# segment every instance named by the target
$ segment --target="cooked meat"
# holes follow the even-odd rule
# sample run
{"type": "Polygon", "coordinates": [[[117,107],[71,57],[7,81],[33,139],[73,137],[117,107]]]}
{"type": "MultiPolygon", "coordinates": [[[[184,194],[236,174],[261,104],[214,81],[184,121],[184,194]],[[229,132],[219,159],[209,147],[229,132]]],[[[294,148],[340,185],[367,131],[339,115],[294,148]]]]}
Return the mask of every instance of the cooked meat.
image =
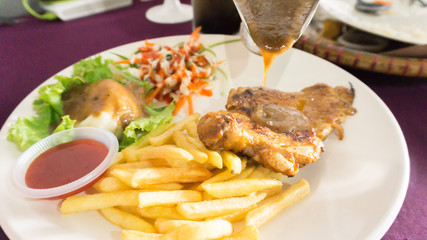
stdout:
{"type": "Polygon", "coordinates": [[[323,149],[323,143],[321,139],[325,139],[334,129],[338,129],[339,137],[343,138],[343,130],[341,124],[345,120],[346,116],[355,114],[356,110],[351,106],[354,98],[354,90],[343,87],[337,87],[333,88],[325,84],[318,84],[304,89],[300,92],[288,93],[260,87],[246,88],[241,87],[230,91],[226,107],[228,111],[211,112],[202,117],[198,124],[198,134],[205,146],[211,149],[228,150],[251,157],[252,159],[273,170],[291,176],[295,175],[299,168],[318,160],[323,149]]]}
{"type": "Polygon", "coordinates": [[[291,176],[295,175],[300,167],[318,160],[323,148],[323,143],[315,134],[312,130],[294,131],[283,133],[277,133],[252,121],[249,117],[235,112],[223,111],[218,112],[211,112],[202,117],[198,124],[198,134],[204,145],[213,150],[228,150],[248,156],[266,167],[278,172],[291,176]]]}
{"type": "Polygon", "coordinates": [[[355,115],[356,109],[351,106],[354,98],[354,88],[349,89],[341,86],[333,88],[325,84],[317,84],[310,87],[305,88],[300,92],[296,92],[290,93],[277,90],[259,87],[240,87],[230,91],[226,106],[227,110],[240,113],[249,116],[253,115],[254,110],[266,104],[272,104],[300,111],[311,121],[315,130],[316,134],[319,138],[324,139],[335,129],[337,129],[341,140],[343,137],[343,129],[341,125],[344,121],[347,115],[355,115]]]}
{"type": "Polygon", "coordinates": [[[63,94],[62,98],[64,109],[64,113],[70,115],[70,119],[77,120],[76,126],[90,126],[104,128],[114,133],[119,137],[123,130],[130,121],[144,117],[144,89],[137,84],[123,85],[111,79],[104,80],[75,86],[63,94]]]}

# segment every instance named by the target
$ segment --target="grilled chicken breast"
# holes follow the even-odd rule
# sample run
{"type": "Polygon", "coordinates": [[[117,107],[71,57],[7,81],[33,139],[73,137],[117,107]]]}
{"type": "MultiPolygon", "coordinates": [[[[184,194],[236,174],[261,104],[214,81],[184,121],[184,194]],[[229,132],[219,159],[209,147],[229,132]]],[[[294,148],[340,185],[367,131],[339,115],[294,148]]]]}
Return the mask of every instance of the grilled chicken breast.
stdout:
{"type": "Polygon", "coordinates": [[[354,98],[354,90],[343,87],[337,87],[333,88],[325,84],[318,84],[304,89],[300,92],[288,93],[277,90],[259,87],[231,89],[226,106],[227,111],[211,112],[202,117],[198,124],[198,135],[207,148],[218,150],[228,150],[245,155],[260,163],[264,166],[275,171],[280,172],[289,176],[293,176],[297,173],[299,168],[318,160],[323,149],[323,141],[334,129],[338,129],[339,137],[343,138],[343,130],[341,125],[344,121],[347,115],[352,115],[356,113],[356,109],[351,106],[354,98]]]}
{"type": "Polygon", "coordinates": [[[283,92],[278,90],[259,87],[242,87],[230,90],[226,107],[228,111],[238,112],[249,116],[257,107],[266,104],[272,104],[301,111],[312,123],[316,133],[319,138],[324,139],[335,129],[337,129],[341,140],[344,133],[341,123],[343,123],[347,115],[355,115],[356,109],[352,107],[354,96],[354,88],[349,89],[341,86],[333,88],[325,84],[320,83],[315,85],[305,88],[300,92],[283,92]]]}
{"type": "Polygon", "coordinates": [[[234,152],[243,154],[262,164],[266,167],[278,172],[291,176],[295,175],[300,167],[318,160],[323,148],[323,143],[317,136],[316,138],[314,131],[310,130],[280,134],[273,131],[266,127],[261,126],[252,121],[249,117],[239,113],[226,111],[212,112],[205,115],[199,120],[198,127],[198,134],[204,145],[213,150],[230,150],[234,152]]]}

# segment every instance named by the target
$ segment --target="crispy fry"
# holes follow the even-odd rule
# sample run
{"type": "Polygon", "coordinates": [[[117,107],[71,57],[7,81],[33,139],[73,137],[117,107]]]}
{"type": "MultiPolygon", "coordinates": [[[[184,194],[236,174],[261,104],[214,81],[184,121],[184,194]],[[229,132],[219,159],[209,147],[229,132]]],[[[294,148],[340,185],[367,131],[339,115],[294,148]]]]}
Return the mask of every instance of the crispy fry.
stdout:
{"type": "Polygon", "coordinates": [[[187,123],[185,127],[186,130],[189,135],[190,136],[194,138],[198,138],[197,127],[197,122],[195,121],[191,121],[187,123]]]}
{"type": "Polygon", "coordinates": [[[252,178],[262,177],[266,177],[270,174],[271,170],[266,168],[261,165],[259,165],[252,173],[249,177],[252,178]]]}
{"type": "Polygon", "coordinates": [[[151,146],[145,147],[139,150],[137,151],[139,151],[141,155],[139,159],[141,162],[141,160],[152,159],[174,159],[184,161],[190,161],[194,159],[194,156],[190,153],[184,149],[176,146],[174,145],[164,145],[160,146],[154,146],[156,147],[151,146]]]}
{"type": "Polygon", "coordinates": [[[147,146],[150,144],[148,140],[150,138],[155,137],[163,133],[175,125],[175,123],[170,123],[159,126],[158,128],[154,129],[141,138],[139,141],[129,146],[121,151],[123,153],[123,157],[129,162],[133,162],[137,161],[140,157],[141,152],[137,151],[139,149],[147,146]]]}
{"type": "Polygon", "coordinates": [[[99,210],[102,215],[108,220],[112,223],[119,226],[124,229],[141,231],[144,232],[153,233],[156,231],[153,225],[145,221],[141,218],[131,214],[127,212],[120,209],[114,208],[105,208],[99,210]]]}
{"type": "Polygon", "coordinates": [[[109,192],[120,191],[129,190],[132,188],[120,180],[115,177],[103,177],[97,182],[92,186],[99,192],[109,192]]]}
{"type": "Polygon", "coordinates": [[[188,141],[186,137],[183,132],[178,131],[173,132],[173,137],[174,141],[178,147],[180,147],[184,149],[193,155],[194,159],[193,160],[202,164],[207,162],[208,160],[208,155],[200,150],[195,146],[188,141]]]}
{"type": "Polygon", "coordinates": [[[247,178],[245,179],[235,179],[222,182],[205,183],[200,186],[208,193],[214,197],[218,198],[222,198],[242,196],[248,195],[251,193],[283,185],[281,182],[275,179],[269,178],[247,178]]]}
{"type": "Polygon", "coordinates": [[[142,161],[131,162],[125,163],[120,164],[116,165],[112,168],[110,169],[118,168],[122,168],[120,169],[127,168],[132,168],[136,169],[140,168],[159,167],[167,167],[169,166],[167,161],[164,159],[159,159],[154,158],[150,159],[145,159],[142,161]]]}
{"type": "Polygon", "coordinates": [[[111,207],[118,206],[137,206],[139,202],[138,195],[141,191],[135,190],[129,190],[127,191],[123,191],[104,193],[100,193],[89,195],[71,196],[64,200],[60,208],[61,214],[67,214],[80,212],[94,210],[111,207]]]}
{"type": "Polygon", "coordinates": [[[258,230],[255,226],[251,225],[252,226],[247,226],[240,231],[229,236],[220,239],[223,240],[258,240],[258,230]]]}
{"type": "MultiPolygon", "coordinates": [[[[241,209],[229,214],[223,215],[213,218],[214,219],[221,219],[226,220],[233,223],[243,220],[246,216],[249,211],[253,209],[258,205],[256,204],[253,205],[243,209],[241,209]]],[[[211,219],[210,217],[209,219],[211,219]]]]}
{"type": "Polygon", "coordinates": [[[142,208],[147,207],[163,205],[173,205],[178,203],[187,202],[194,202],[202,200],[202,195],[200,192],[192,190],[176,190],[172,191],[167,191],[147,192],[143,192],[139,194],[139,202],[138,207],[142,208]]]}
{"type": "Polygon", "coordinates": [[[212,200],[216,198],[214,197],[206,192],[207,191],[203,191],[202,194],[202,195],[203,200],[212,200]]]}
{"type": "Polygon", "coordinates": [[[245,168],[241,173],[232,178],[233,179],[241,179],[248,178],[252,173],[255,169],[255,166],[252,166],[245,168]]]}
{"type": "Polygon", "coordinates": [[[236,174],[240,174],[242,170],[242,163],[240,158],[235,154],[229,151],[223,151],[221,154],[223,161],[224,165],[233,173],[236,174]]]}
{"type": "Polygon", "coordinates": [[[277,186],[275,187],[259,191],[259,193],[265,193],[267,194],[266,198],[272,197],[282,192],[282,190],[283,186],[277,186]]]}
{"type": "Polygon", "coordinates": [[[249,196],[232,198],[216,199],[208,201],[197,202],[181,203],[177,205],[177,211],[182,215],[188,219],[196,220],[199,219],[212,218],[223,215],[227,214],[246,208],[255,204],[265,198],[266,194],[266,193],[249,196]]]}
{"type": "Polygon", "coordinates": [[[172,219],[185,219],[182,215],[178,213],[175,206],[153,206],[151,207],[137,208],[138,213],[143,217],[153,219],[161,218],[172,219]]]}
{"type": "Polygon", "coordinates": [[[200,150],[206,153],[208,157],[208,162],[210,163],[217,168],[222,169],[223,167],[223,161],[221,156],[218,152],[211,150],[207,149],[198,137],[198,136],[193,137],[191,136],[186,136],[187,140],[188,141],[192,144],[194,145],[200,150]]]}
{"type": "Polygon", "coordinates": [[[115,165],[117,164],[124,163],[126,160],[122,152],[118,152],[116,156],[110,166],[110,167],[115,165]]]}
{"type": "Polygon", "coordinates": [[[291,186],[279,195],[267,201],[251,211],[247,214],[245,222],[246,226],[255,225],[253,226],[259,227],[277,215],[282,211],[292,205],[309,195],[310,189],[308,182],[304,178],[299,181],[291,186]]]}
{"type": "Polygon", "coordinates": [[[188,183],[204,181],[212,176],[212,173],[204,168],[198,167],[187,167],[183,168],[154,168],[138,169],[133,173],[131,185],[135,187],[153,184],[172,183],[188,183]]]}
{"type": "Polygon", "coordinates": [[[217,239],[231,234],[233,230],[231,223],[227,221],[219,219],[213,219],[215,220],[201,221],[173,220],[167,220],[160,223],[158,230],[161,230],[165,232],[168,239],[191,240],[198,240],[217,239]]]}
{"type": "Polygon", "coordinates": [[[206,180],[197,187],[196,190],[203,191],[203,187],[201,187],[205,184],[216,182],[219,182],[228,180],[237,175],[232,173],[227,169],[219,173],[214,175],[210,178],[206,180]]]}
{"type": "Polygon", "coordinates": [[[164,240],[163,236],[162,234],[154,233],[150,233],[132,230],[123,230],[122,233],[122,240],[164,240]]]}
{"type": "Polygon", "coordinates": [[[184,129],[187,123],[188,123],[192,121],[196,121],[199,119],[200,115],[199,113],[196,113],[192,115],[181,121],[158,136],[149,138],[149,141],[151,145],[156,146],[164,145],[172,140],[173,134],[176,131],[180,131],[184,129]]]}

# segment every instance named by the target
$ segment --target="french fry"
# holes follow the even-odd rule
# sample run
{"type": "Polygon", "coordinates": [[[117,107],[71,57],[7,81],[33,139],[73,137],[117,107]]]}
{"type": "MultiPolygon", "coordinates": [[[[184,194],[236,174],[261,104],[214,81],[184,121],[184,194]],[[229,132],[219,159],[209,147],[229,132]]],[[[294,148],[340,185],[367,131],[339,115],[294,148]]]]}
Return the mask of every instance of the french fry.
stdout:
{"type": "Polygon", "coordinates": [[[205,183],[200,186],[208,193],[214,197],[219,198],[235,197],[248,195],[251,193],[283,185],[279,180],[268,178],[246,178],[244,179],[235,179],[222,182],[205,183]]]}
{"type": "Polygon", "coordinates": [[[124,163],[126,160],[122,152],[118,152],[116,155],[116,156],[110,166],[110,167],[115,165],[117,164],[124,163]]]}
{"type": "MultiPolygon", "coordinates": [[[[223,215],[213,218],[213,219],[221,219],[226,220],[233,223],[243,220],[246,216],[249,211],[253,209],[258,205],[256,204],[253,205],[243,209],[241,209],[229,214],[223,215]]],[[[212,218],[208,218],[211,219],[212,219],[212,218]]]]}
{"type": "Polygon", "coordinates": [[[155,190],[180,190],[184,188],[185,187],[181,184],[177,183],[163,183],[163,184],[145,185],[143,186],[142,190],[146,190],[150,191],[155,190]]]}
{"type": "Polygon", "coordinates": [[[184,161],[190,161],[194,159],[194,156],[190,153],[184,149],[173,145],[164,145],[160,146],[150,146],[142,148],[138,150],[141,154],[139,160],[141,161],[149,159],[174,159],[184,161]]]}
{"type": "Polygon", "coordinates": [[[255,204],[265,198],[266,194],[264,193],[250,196],[233,198],[215,199],[214,200],[197,202],[179,203],[177,206],[177,211],[187,219],[195,220],[199,219],[212,218],[223,215],[227,214],[246,208],[255,204]]]}
{"type": "Polygon", "coordinates": [[[259,191],[259,193],[265,193],[267,194],[266,198],[272,197],[282,192],[282,190],[283,186],[278,186],[276,187],[275,187],[259,191]]]}
{"type": "Polygon", "coordinates": [[[252,173],[255,169],[255,166],[252,166],[245,168],[241,173],[232,178],[233,179],[241,179],[248,178],[252,173]]]}
{"type": "Polygon", "coordinates": [[[193,137],[191,136],[186,136],[187,140],[192,144],[194,145],[199,149],[207,154],[208,158],[208,162],[210,163],[217,168],[222,169],[223,167],[223,161],[221,156],[218,152],[211,150],[207,149],[198,137],[198,136],[193,137]]]}
{"type": "Polygon", "coordinates": [[[62,214],[68,214],[99,209],[118,206],[137,206],[139,202],[138,195],[141,191],[135,190],[126,190],[128,191],[123,191],[103,193],[99,193],[90,195],[86,195],[72,196],[65,199],[62,203],[60,210],[62,214]]]}
{"type": "Polygon", "coordinates": [[[270,174],[271,170],[262,166],[263,165],[259,165],[249,176],[251,178],[266,177],[270,174]]]}
{"type": "Polygon", "coordinates": [[[142,216],[139,213],[138,209],[140,209],[136,206],[118,206],[120,207],[116,207],[118,208],[129,213],[137,216],[142,216]]]}
{"type": "Polygon", "coordinates": [[[267,176],[267,177],[274,178],[280,181],[283,181],[288,178],[288,176],[281,173],[275,172],[271,170],[270,171],[267,176]]]}
{"type": "Polygon", "coordinates": [[[189,142],[183,132],[177,131],[176,130],[173,134],[173,139],[177,146],[184,149],[193,155],[194,159],[193,160],[202,164],[207,162],[208,160],[208,155],[200,150],[195,146],[189,142]]]}
{"type": "Polygon", "coordinates": [[[92,186],[99,192],[109,192],[120,191],[129,190],[132,188],[120,180],[115,177],[103,177],[97,182],[92,186]]]}
{"type": "Polygon", "coordinates": [[[236,174],[240,174],[242,170],[242,163],[240,158],[235,154],[229,151],[223,151],[221,154],[223,161],[224,165],[233,173],[236,174]]]}
{"type": "Polygon", "coordinates": [[[229,236],[221,238],[221,240],[258,240],[258,230],[255,226],[251,225],[252,226],[247,226],[240,231],[229,236]]]}
{"type": "Polygon", "coordinates": [[[220,182],[228,180],[237,175],[232,173],[227,169],[219,173],[206,180],[197,187],[196,190],[203,191],[203,187],[201,187],[205,184],[216,182],[220,182]]]}
{"type": "Polygon", "coordinates": [[[259,228],[262,225],[268,221],[273,218],[285,209],[299,201],[309,195],[310,189],[308,182],[304,178],[299,181],[291,186],[283,192],[275,197],[274,197],[252,210],[247,214],[245,222],[246,226],[254,225],[259,228]]]}
{"type": "Polygon", "coordinates": [[[203,181],[211,177],[212,173],[204,168],[198,167],[186,167],[184,168],[155,168],[137,169],[133,174],[131,182],[131,186],[136,187],[153,184],[172,183],[190,183],[203,181]]]}
{"type": "Polygon", "coordinates": [[[231,223],[227,221],[219,219],[213,219],[215,220],[201,221],[175,220],[169,220],[163,221],[159,224],[158,228],[159,232],[166,232],[167,239],[192,240],[198,240],[217,239],[229,235],[233,232],[233,228],[231,223]]]}
{"type": "Polygon", "coordinates": [[[142,208],[147,207],[163,205],[173,205],[178,203],[187,202],[191,202],[202,201],[202,196],[201,192],[196,191],[192,190],[175,190],[173,191],[167,191],[145,192],[141,192],[139,195],[139,202],[138,207],[142,208]]]}
{"type": "Polygon", "coordinates": [[[194,138],[198,137],[197,126],[197,122],[195,121],[191,121],[187,123],[185,127],[186,130],[189,135],[190,136],[194,138]]]}
{"type": "Polygon", "coordinates": [[[121,236],[122,234],[122,240],[164,240],[164,236],[162,234],[154,233],[150,233],[133,230],[123,230],[121,236]]]}
{"type": "Polygon", "coordinates": [[[182,131],[188,123],[192,121],[196,121],[199,119],[200,115],[199,113],[196,113],[192,115],[179,122],[175,125],[156,137],[152,137],[148,139],[151,145],[156,146],[164,145],[172,140],[173,134],[176,131],[182,131]]]}
{"type": "Polygon", "coordinates": [[[182,215],[178,213],[175,206],[153,206],[151,207],[137,208],[138,213],[143,217],[153,219],[163,218],[168,219],[185,219],[182,215]]]}
{"type": "Polygon", "coordinates": [[[212,200],[216,198],[214,197],[206,192],[207,191],[202,191],[202,196],[203,200],[212,200]]]}
{"type": "Polygon", "coordinates": [[[132,187],[132,180],[133,176],[137,170],[135,169],[127,168],[123,168],[115,167],[110,170],[110,174],[124,183],[129,186],[132,187]]]}
{"type": "Polygon", "coordinates": [[[156,231],[153,225],[145,221],[141,218],[131,214],[127,212],[120,209],[114,208],[105,208],[99,210],[102,215],[109,221],[114,224],[119,226],[124,229],[131,230],[135,230],[144,232],[153,233],[156,231]]]}
{"type": "Polygon", "coordinates": [[[151,159],[146,159],[142,161],[131,162],[119,164],[116,165],[112,168],[110,169],[118,168],[122,168],[120,169],[127,168],[131,168],[136,169],[140,168],[159,167],[167,167],[169,166],[167,161],[164,159],[159,159],[153,158],[151,159]]]}
{"type": "Polygon", "coordinates": [[[150,144],[148,140],[150,138],[155,137],[163,133],[175,125],[175,123],[167,123],[169,124],[164,124],[154,129],[145,135],[135,143],[129,146],[121,151],[122,152],[125,159],[129,162],[133,162],[138,161],[138,160],[140,156],[140,152],[136,151],[139,149],[147,146],[150,144]]]}

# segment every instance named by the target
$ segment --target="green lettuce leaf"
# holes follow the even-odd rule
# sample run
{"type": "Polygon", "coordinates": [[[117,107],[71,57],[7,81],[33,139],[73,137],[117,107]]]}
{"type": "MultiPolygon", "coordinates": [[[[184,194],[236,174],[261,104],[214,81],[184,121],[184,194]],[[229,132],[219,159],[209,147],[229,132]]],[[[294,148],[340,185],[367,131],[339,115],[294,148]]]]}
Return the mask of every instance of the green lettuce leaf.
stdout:
{"type": "Polygon", "coordinates": [[[160,108],[150,107],[146,107],[147,112],[149,112],[150,116],[132,121],[124,130],[122,139],[120,143],[120,150],[121,150],[134,143],[138,141],[142,137],[154,129],[164,124],[171,122],[173,119],[172,113],[175,107],[174,101],[166,107],[160,108]]]}
{"type": "MultiPolygon", "coordinates": [[[[57,82],[53,84],[42,86],[39,90],[39,96],[33,103],[33,108],[35,112],[35,116],[31,116],[19,117],[17,121],[12,125],[7,138],[10,141],[15,143],[21,151],[25,150],[36,142],[49,135],[52,124],[57,123],[63,115],[63,107],[61,99],[62,93],[68,90],[71,86],[88,82],[93,82],[114,77],[108,66],[114,60],[107,60],[103,61],[100,56],[83,60],[73,66],[73,73],[71,77],[61,76],[54,76],[57,82]]],[[[62,123],[58,126],[58,130],[72,128],[74,124],[71,119],[63,118],[62,123]]]]}
{"type": "Polygon", "coordinates": [[[70,129],[74,128],[74,126],[76,122],[76,120],[71,120],[69,116],[70,115],[66,115],[62,117],[62,121],[55,129],[52,133],[56,133],[61,131],[70,129]]]}

